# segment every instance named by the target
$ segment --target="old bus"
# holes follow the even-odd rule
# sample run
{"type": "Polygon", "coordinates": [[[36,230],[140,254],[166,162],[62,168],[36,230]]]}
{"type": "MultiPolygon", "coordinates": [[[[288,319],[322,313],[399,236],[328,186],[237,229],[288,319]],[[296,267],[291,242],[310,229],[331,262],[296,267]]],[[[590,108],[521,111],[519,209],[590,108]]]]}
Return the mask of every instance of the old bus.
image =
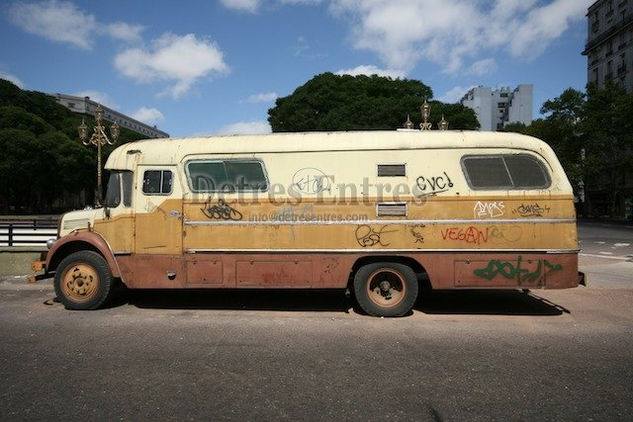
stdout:
{"type": "Polygon", "coordinates": [[[568,288],[578,286],[578,245],[572,188],[551,147],[536,138],[511,133],[403,131],[304,133],[136,141],[123,145],[110,154],[105,167],[110,174],[103,208],[70,212],[61,217],[58,237],[43,260],[33,266],[53,274],[57,297],[69,309],[94,309],[106,302],[114,282],[120,280],[130,289],[245,288],[292,288],[349,289],[362,309],[371,315],[396,316],[407,314],[417,300],[421,282],[434,289],[499,289],[568,288]]]}

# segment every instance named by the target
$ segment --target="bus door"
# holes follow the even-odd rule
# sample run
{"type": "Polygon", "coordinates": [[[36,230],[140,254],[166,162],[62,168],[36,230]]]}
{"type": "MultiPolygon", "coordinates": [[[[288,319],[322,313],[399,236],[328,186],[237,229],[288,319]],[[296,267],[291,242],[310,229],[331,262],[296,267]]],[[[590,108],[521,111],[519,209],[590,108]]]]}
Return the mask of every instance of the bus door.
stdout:
{"type": "Polygon", "coordinates": [[[182,186],[178,174],[176,166],[139,166],[136,176],[136,199],[135,250],[136,265],[135,278],[140,287],[162,288],[183,287],[185,278],[182,263],[182,186]]]}

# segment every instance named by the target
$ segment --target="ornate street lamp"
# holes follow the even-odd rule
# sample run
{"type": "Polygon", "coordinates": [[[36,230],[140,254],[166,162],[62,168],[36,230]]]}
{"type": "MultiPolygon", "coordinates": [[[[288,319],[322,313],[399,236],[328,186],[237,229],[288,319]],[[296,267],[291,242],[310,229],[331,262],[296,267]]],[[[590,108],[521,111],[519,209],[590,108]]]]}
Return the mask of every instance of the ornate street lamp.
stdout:
{"type": "Polygon", "coordinates": [[[421,107],[421,112],[423,121],[420,125],[420,129],[424,131],[425,130],[431,130],[432,126],[432,123],[428,121],[428,120],[430,116],[430,106],[425,98],[424,104],[421,107]]]}
{"type": "MultiPolygon", "coordinates": [[[[424,102],[420,109],[423,121],[419,126],[422,131],[432,130],[432,124],[429,120],[430,116],[430,106],[425,98],[424,102]]],[[[440,131],[444,131],[448,130],[449,122],[445,120],[444,114],[442,114],[442,118],[438,124],[438,128],[440,131]]],[[[411,120],[409,115],[407,115],[407,119],[403,126],[406,130],[411,130],[415,127],[411,120]]]]}
{"type": "Polygon", "coordinates": [[[120,130],[118,125],[115,121],[110,127],[111,138],[108,138],[105,132],[105,128],[102,123],[104,111],[100,104],[98,105],[94,112],[96,121],[93,129],[93,133],[89,139],[87,138],[88,132],[88,127],[82,118],[82,124],[78,126],[79,137],[83,145],[93,145],[97,147],[97,194],[95,200],[95,208],[101,206],[102,190],[101,176],[102,172],[101,157],[101,147],[107,145],[113,145],[118,139],[120,130]]]}

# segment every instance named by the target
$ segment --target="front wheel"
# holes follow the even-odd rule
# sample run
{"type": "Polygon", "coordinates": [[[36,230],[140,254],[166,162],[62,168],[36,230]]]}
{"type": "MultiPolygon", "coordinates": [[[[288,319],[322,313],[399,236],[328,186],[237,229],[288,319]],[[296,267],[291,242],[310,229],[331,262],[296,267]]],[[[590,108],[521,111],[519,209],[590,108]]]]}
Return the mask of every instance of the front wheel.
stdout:
{"type": "Polygon", "coordinates": [[[354,278],[354,289],[357,302],[364,311],[373,316],[402,316],[411,310],[418,296],[418,284],[416,276],[411,268],[403,264],[387,262],[378,262],[363,266],[357,272],[354,278]]]}
{"type": "Polygon", "coordinates": [[[95,309],[101,306],[109,297],[113,283],[111,271],[104,258],[98,253],[91,251],[80,251],[71,254],[62,260],[55,273],[54,284],[56,294],[61,303],[68,309],[81,310],[95,309]]]}

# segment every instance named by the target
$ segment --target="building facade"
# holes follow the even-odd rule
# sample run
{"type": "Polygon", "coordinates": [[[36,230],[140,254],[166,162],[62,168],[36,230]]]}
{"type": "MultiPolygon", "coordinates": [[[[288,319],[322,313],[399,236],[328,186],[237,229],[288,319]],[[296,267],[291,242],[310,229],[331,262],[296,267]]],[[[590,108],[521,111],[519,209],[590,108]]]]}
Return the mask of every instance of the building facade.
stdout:
{"type": "Polygon", "coordinates": [[[587,56],[588,65],[587,70],[587,83],[595,83],[599,88],[611,81],[622,84],[628,93],[633,92],[633,0],[598,0],[589,7],[587,15],[588,21],[588,38],[583,55],[587,56]]]}
{"type": "MultiPolygon", "coordinates": [[[[160,130],[155,126],[148,125],[103,105],[101,105],[104,111],[104,119],[115,122],[119,125],[149,138],[168,138],[169,134],[160,130]]],[[[57,102],[74,112],[87,115],[94,116],[94,111],[99,104],[88,97],[80,97],[62,94],[54,94],[53,96],[57,102]]]]}
{"type": "Polygon", "coordinates": [[[480,125],[480,130],[485,131],[494,131],[502,129],[506,124],[513,123],[522,123],[526,125],[531,125],[533,118],[533,85],[529,84],[523,84],[512,90],[508,87],[495,90],[489,87],[476,87],[467,92],[461,100],[461,104],[474,110],[480,125]]]}

